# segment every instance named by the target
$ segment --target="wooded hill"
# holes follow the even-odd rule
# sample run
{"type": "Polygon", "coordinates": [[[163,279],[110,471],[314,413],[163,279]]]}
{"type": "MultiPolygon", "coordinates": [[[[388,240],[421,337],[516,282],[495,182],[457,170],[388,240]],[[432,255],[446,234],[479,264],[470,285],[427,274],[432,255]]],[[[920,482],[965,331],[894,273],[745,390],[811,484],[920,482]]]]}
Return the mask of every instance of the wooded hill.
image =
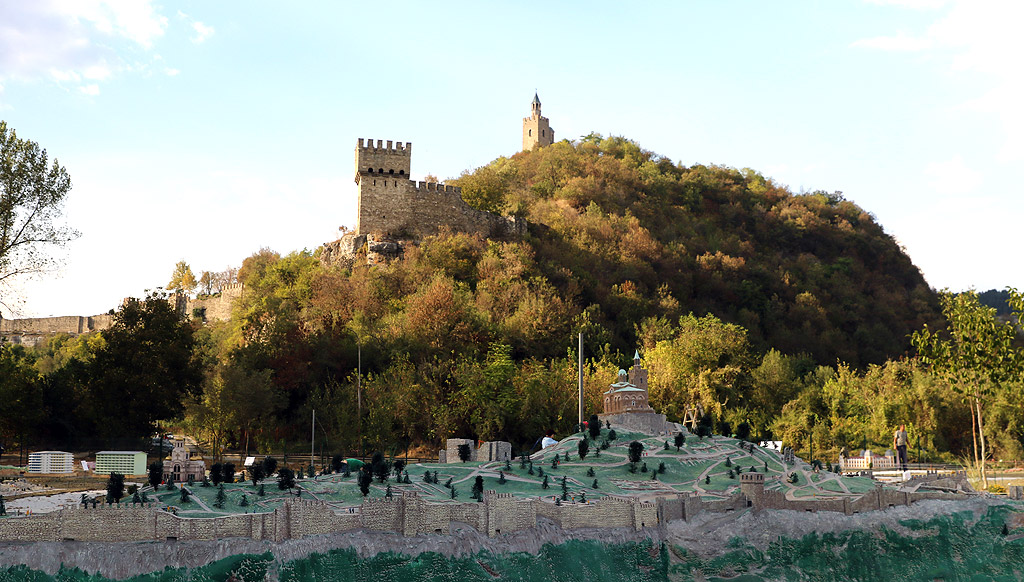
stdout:
{"type": "MultiPolygon", "coordinates": [[[[911,332],[940,318],[937,298],[910,259],[869,213],[837,194],[817,191],[797,196],[754,171],[715,166],[682,167],[623,138],[604,138],[593,134],[576,143],[566,142],[496,160],[457,179],[467,202],[478,208],[524,215],[534,227],[523,248],[537,261],[534,273],[553,286],[574,319],[590,323],[591,345],[609,342],[613,349],[629,354],[638,340],[651,348],[665,325],[688,313],[711,314],[745,327],[755,348],[810,354],[817,363],[834,365],[838,359],[855,366],[881,362],[906,352],[911,332]]],[[[452,274],[472,287],[487,277],[476,268],[452,274]]],[[[553,341],[564,345],[564,334],[553,341]]]]}
{"type": "MultiPolygon", "coordinates": [[[[205,326],[192,321],[198,384],[173,386],[168,405],[125,423],[71,414],[61,427],[30,422],[28,413],[11,409],[2,432],[38,442],[79,443],[87,435],[130,437],[125,428],[165,420],[220,447],[227,443],[265,452],[308,439],[313,408],[328,452],[358,452],[361,433],[364,450],[400,450],[421,443],[428,452],[452,436],[509,440],[519,451],[549,428],[563,434],[576,423],[576,333],[585,333],[585,414],[601,411],[601,395],[638,348],[651,374],[651,404],[678,422],[684,407],[698,402],[716,417],[718,433],[749,432],[750,437],[780,435],[798,447],[813,440],[816,450],[885,442],[908,410],[919,410],[921,429],[963,424],[958,433],[970,435],[970,418],[940,386],[908,389],[921,375],[899,371],[915,364],[895,361],[910,348],[909,334],[928,323],[943,327],[938,300],[911,261],[868,213],[839,195],[820,192],[796,195],[754,171],[715,166],[682,167],[627,140],[593,135],[496,160],[456,179],[467,202],[476,208],[526,217],[531,227],[523,240],[490,240],[448,231],[406,247],[404,257],[384,266],[326,267],[308,250],[283,256],[265,249],[246,259],[237,273],[246,288],[229,321],[205,326]],[[363,375],[355,375],[361,351],[363,375]]],[[[118,401],[132,395],[90,393],[118,371],[98,368],[94,362],[129,360],[109,353],[116,345],[58,338],[33,354],[2,353],[11,367],[25,371],[16,392],[58,390],[67,395],[60,410],[119,410],[118,401]]],[[[933,451],[960,450],[961,441],[930,440],[920,444],[933,451]]],[[[157,388],[161,379],[134,383],[157,388]]],[[[121,322],[116,329],[146,329],[121,322]]]]}

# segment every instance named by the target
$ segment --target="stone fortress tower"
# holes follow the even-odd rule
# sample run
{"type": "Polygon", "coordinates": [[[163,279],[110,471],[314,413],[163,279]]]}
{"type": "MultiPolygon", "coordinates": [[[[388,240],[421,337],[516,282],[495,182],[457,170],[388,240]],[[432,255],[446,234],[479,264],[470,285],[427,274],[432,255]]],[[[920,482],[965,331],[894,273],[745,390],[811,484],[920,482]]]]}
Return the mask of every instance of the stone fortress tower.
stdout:
{"type": "Polygon", "coordinates": [[[550,127],[548,118],[541,116],[541,103],[538,96],[535,91],[535,95],[531,104],[531,116],[523,119],[523,151],[527,151],[531,150],[535,147],[541,147],[553,144],[554,140],[554,130],[550,127]]]}
{"type": "Polygon", "coordinates": [[[613,425],[652,435],[667,435],[686,431],[681,425],[667,421],[666,416],[658,413],[650,406],[648,399],[648,371],[641,366],[641,359],[637,350],[634,356],[634,363],[629,371],[619,370],[617,379],[603,395],[604,412],[597,415],[601,421],[608,421],[613,425]]]}
{"type": "MultiPolygon", "coordinates": [[[[355,182],[358,186],[356,230],[352,234],[356,237],[393,237],[397,239],[414,239],[437,234],[443,226],[457,232],[476,233],[490,238],[524,234],[525,222],[470,208],[462,198],[460,188],[439,183],[417,182],[410,179],[412,144],[359,138],[355,150],[355,182]]],[[[363,244],[364,240],[353,242],[357,248],[363,244]]]]}

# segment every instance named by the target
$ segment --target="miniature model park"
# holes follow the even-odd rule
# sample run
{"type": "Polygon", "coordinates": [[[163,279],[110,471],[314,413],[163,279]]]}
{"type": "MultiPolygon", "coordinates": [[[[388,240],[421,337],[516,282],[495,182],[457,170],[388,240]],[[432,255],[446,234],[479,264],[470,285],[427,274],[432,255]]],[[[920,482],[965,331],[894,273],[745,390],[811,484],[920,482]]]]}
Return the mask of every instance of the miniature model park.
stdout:
{"type": "MultiPolygon", "coordinates": [[[[1006,382],[984,393],[950,379],[989,372],[956,368],[958,348],[976,355],[978,344],[1004,350],[994,382],[1018,372],[1013,327],[971,294],[937,295],[871,216],[837,194],[794,195],[752,171],[675,164],[624,139],[595,135],[558,143],[536,95],[523,125],[523,151],[458,178],[458,185],[411,180],[411,143],[358,139],[355,150],[356,225],[320,249],[282,256],[264,248],[218,280],[205,272],[206,294],[191,296],[197,281],[184,261],[176,266],[170,294],[127,300],[104,316],[0,320],[4,436],[26,443],[70,443],[77,453],[40,447],[2,470],[12,477],[0,484],[0,580],[370,580],[1009,580],[1024,577],[1021,486],[987,479],[991,446],[1010,457],[1024,450],[1009,434],[1019,411],[1006,382]],[[964,311],[985,320],[996,339],[959,344],[928,326],[944,318],[954,326],[964,311]],[[116,447],[82,456],[82,441],[139,444],[162,425],[155,454],[116,447]],[[297,463],[294,443],[323,437],[340,453],[317,454],[313,441],[297,463]],[[930,454],[936,462],[906,467],[909,441],[901,423],[910,423],[918,460],[930,454]],[[565,338],[578,333],[580,347],[566,355],[565,338]],[[239,456],[238,466],[224,461],[227,441],[239,456]]],[[[1010,291],[1010,311],[1018,318],[1024,299],[1010,291]]]]}

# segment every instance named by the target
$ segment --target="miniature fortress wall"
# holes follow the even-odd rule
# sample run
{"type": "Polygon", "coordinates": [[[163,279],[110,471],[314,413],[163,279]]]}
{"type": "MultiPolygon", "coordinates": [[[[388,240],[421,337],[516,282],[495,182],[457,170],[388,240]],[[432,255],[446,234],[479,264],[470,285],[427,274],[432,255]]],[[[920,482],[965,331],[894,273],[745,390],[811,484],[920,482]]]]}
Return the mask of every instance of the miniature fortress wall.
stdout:
{"type": "Polygon", "coordinates": [[[76,506],[49,513],[0,519],[0,541],[73,541],[211,540],[234,537],[279,541],[313,535],[362,530],[395,532],[405,536],[428,534],[448,534],[463,524],[491,537],[536,527],[540,517],[566,528],[628,528],[633,530],[661,526],[676,520],[689,520],[703,512],[724,512],[750,508],[754,510],[783,509],[812,512],[829,511],[848,515],[906,505],[926,499],[963,499],[962,495],[939,492],[903,492],[879,488],[860,497],[813,500],[787,500],[781,491],[765,491],[763,473],[740,474],[740,492],[724,499],[706,501],[694,494],[676,494],[645,501],[634,497],[605,497],[589,503],[556,505],[545,498],[517,498],[510,494],[485,491],[482,502],[429,502],[410,490],[392,498],[366,498],[359,508],[337,510],[320,501],[290,500],[272,512],[244,514],[215,518],[182,518],[149,504],[93,507],[76,506]]]}

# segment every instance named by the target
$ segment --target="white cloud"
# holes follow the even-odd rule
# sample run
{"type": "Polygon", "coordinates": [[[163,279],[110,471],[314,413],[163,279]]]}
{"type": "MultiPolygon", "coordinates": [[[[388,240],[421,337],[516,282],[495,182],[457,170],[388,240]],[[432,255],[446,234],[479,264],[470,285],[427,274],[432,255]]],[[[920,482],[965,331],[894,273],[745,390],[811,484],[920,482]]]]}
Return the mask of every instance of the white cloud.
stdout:
{"type": "Polygon", "coordinates": [[[905,36],[904,34],[899,34],[895,36],[883,36],[860,39],[851,44],[852,47],[877,49],[887,51],[903,51],[908,52],[919,51],[931,48],[932,42],[926,38],[905,36]]]}
{"type": "Polygon", "coordinates": [[[172,77],[180,74],[180,70],[172,68],[166,68],[165,70],[165,74],[172,77]]]}
{"type": "Polygon", "coordinates": [[[1006,137],[998,157],[1004,161],[1024,161],[1024,117],[1020,105],[1024,100],[1024,84],[1020,79],[1020,60],[1024,52],[1024,36],[1019,32],[1020,23],[1024,21],[1024,3],[1017,0],[957,0],[950,2],[928,2],[924,0],[866,0],[871,3],[926,8],[946,8],[921,36],[907,36],[901,33],[891,36],[882,36],[857,40],[850,46],[889,51],[932,51],[954,73],[980,73],[988,77],[989,83],[970,81],[980,88],[978,96],[962,104],[966,108],[993,115],[998,118],[1006,137]]]}
{"type": "Polygon", "coordinates": [[[923,173],[929,181],[930,188],[935,193],[946,195],[962,195],[977,192],[982,181],[982,175],[968,167],[965,163],[961,155],[957,154],[951,159],[943,162],[934,162],[927,165],[923,173]]]}
{"type": "Polygon", "coordinates": [[[94,96],[99,94],[100,92],[98,85],[94,84],[85,85],[78,88],[83,93],[87,95],[94,96]]]}
{"type": "MultiPolygon", "coordinates": [[[[137,53],[139,48],[148,50],[164,35],[168,22],[151,0],[34,0],[30,2],[0,2],[0,80],[32,80],[48,76],[60,83],[79,85],[86,81],[105,81],[118,73],[138,70],[145,66],[129,62],[124,55],[137,53]]],[[[78,87],[88,94],[94,94],[89,87],[78,87]]]]}
{"type": "Polygon", "coordinates": [[[211,26],[206,25],[199,21],[192,22],[192,28],[196,31],[196,36],[192,37],[191,41],[197,44],[201,44],[215,33],[215,29],[211,26]]]}

